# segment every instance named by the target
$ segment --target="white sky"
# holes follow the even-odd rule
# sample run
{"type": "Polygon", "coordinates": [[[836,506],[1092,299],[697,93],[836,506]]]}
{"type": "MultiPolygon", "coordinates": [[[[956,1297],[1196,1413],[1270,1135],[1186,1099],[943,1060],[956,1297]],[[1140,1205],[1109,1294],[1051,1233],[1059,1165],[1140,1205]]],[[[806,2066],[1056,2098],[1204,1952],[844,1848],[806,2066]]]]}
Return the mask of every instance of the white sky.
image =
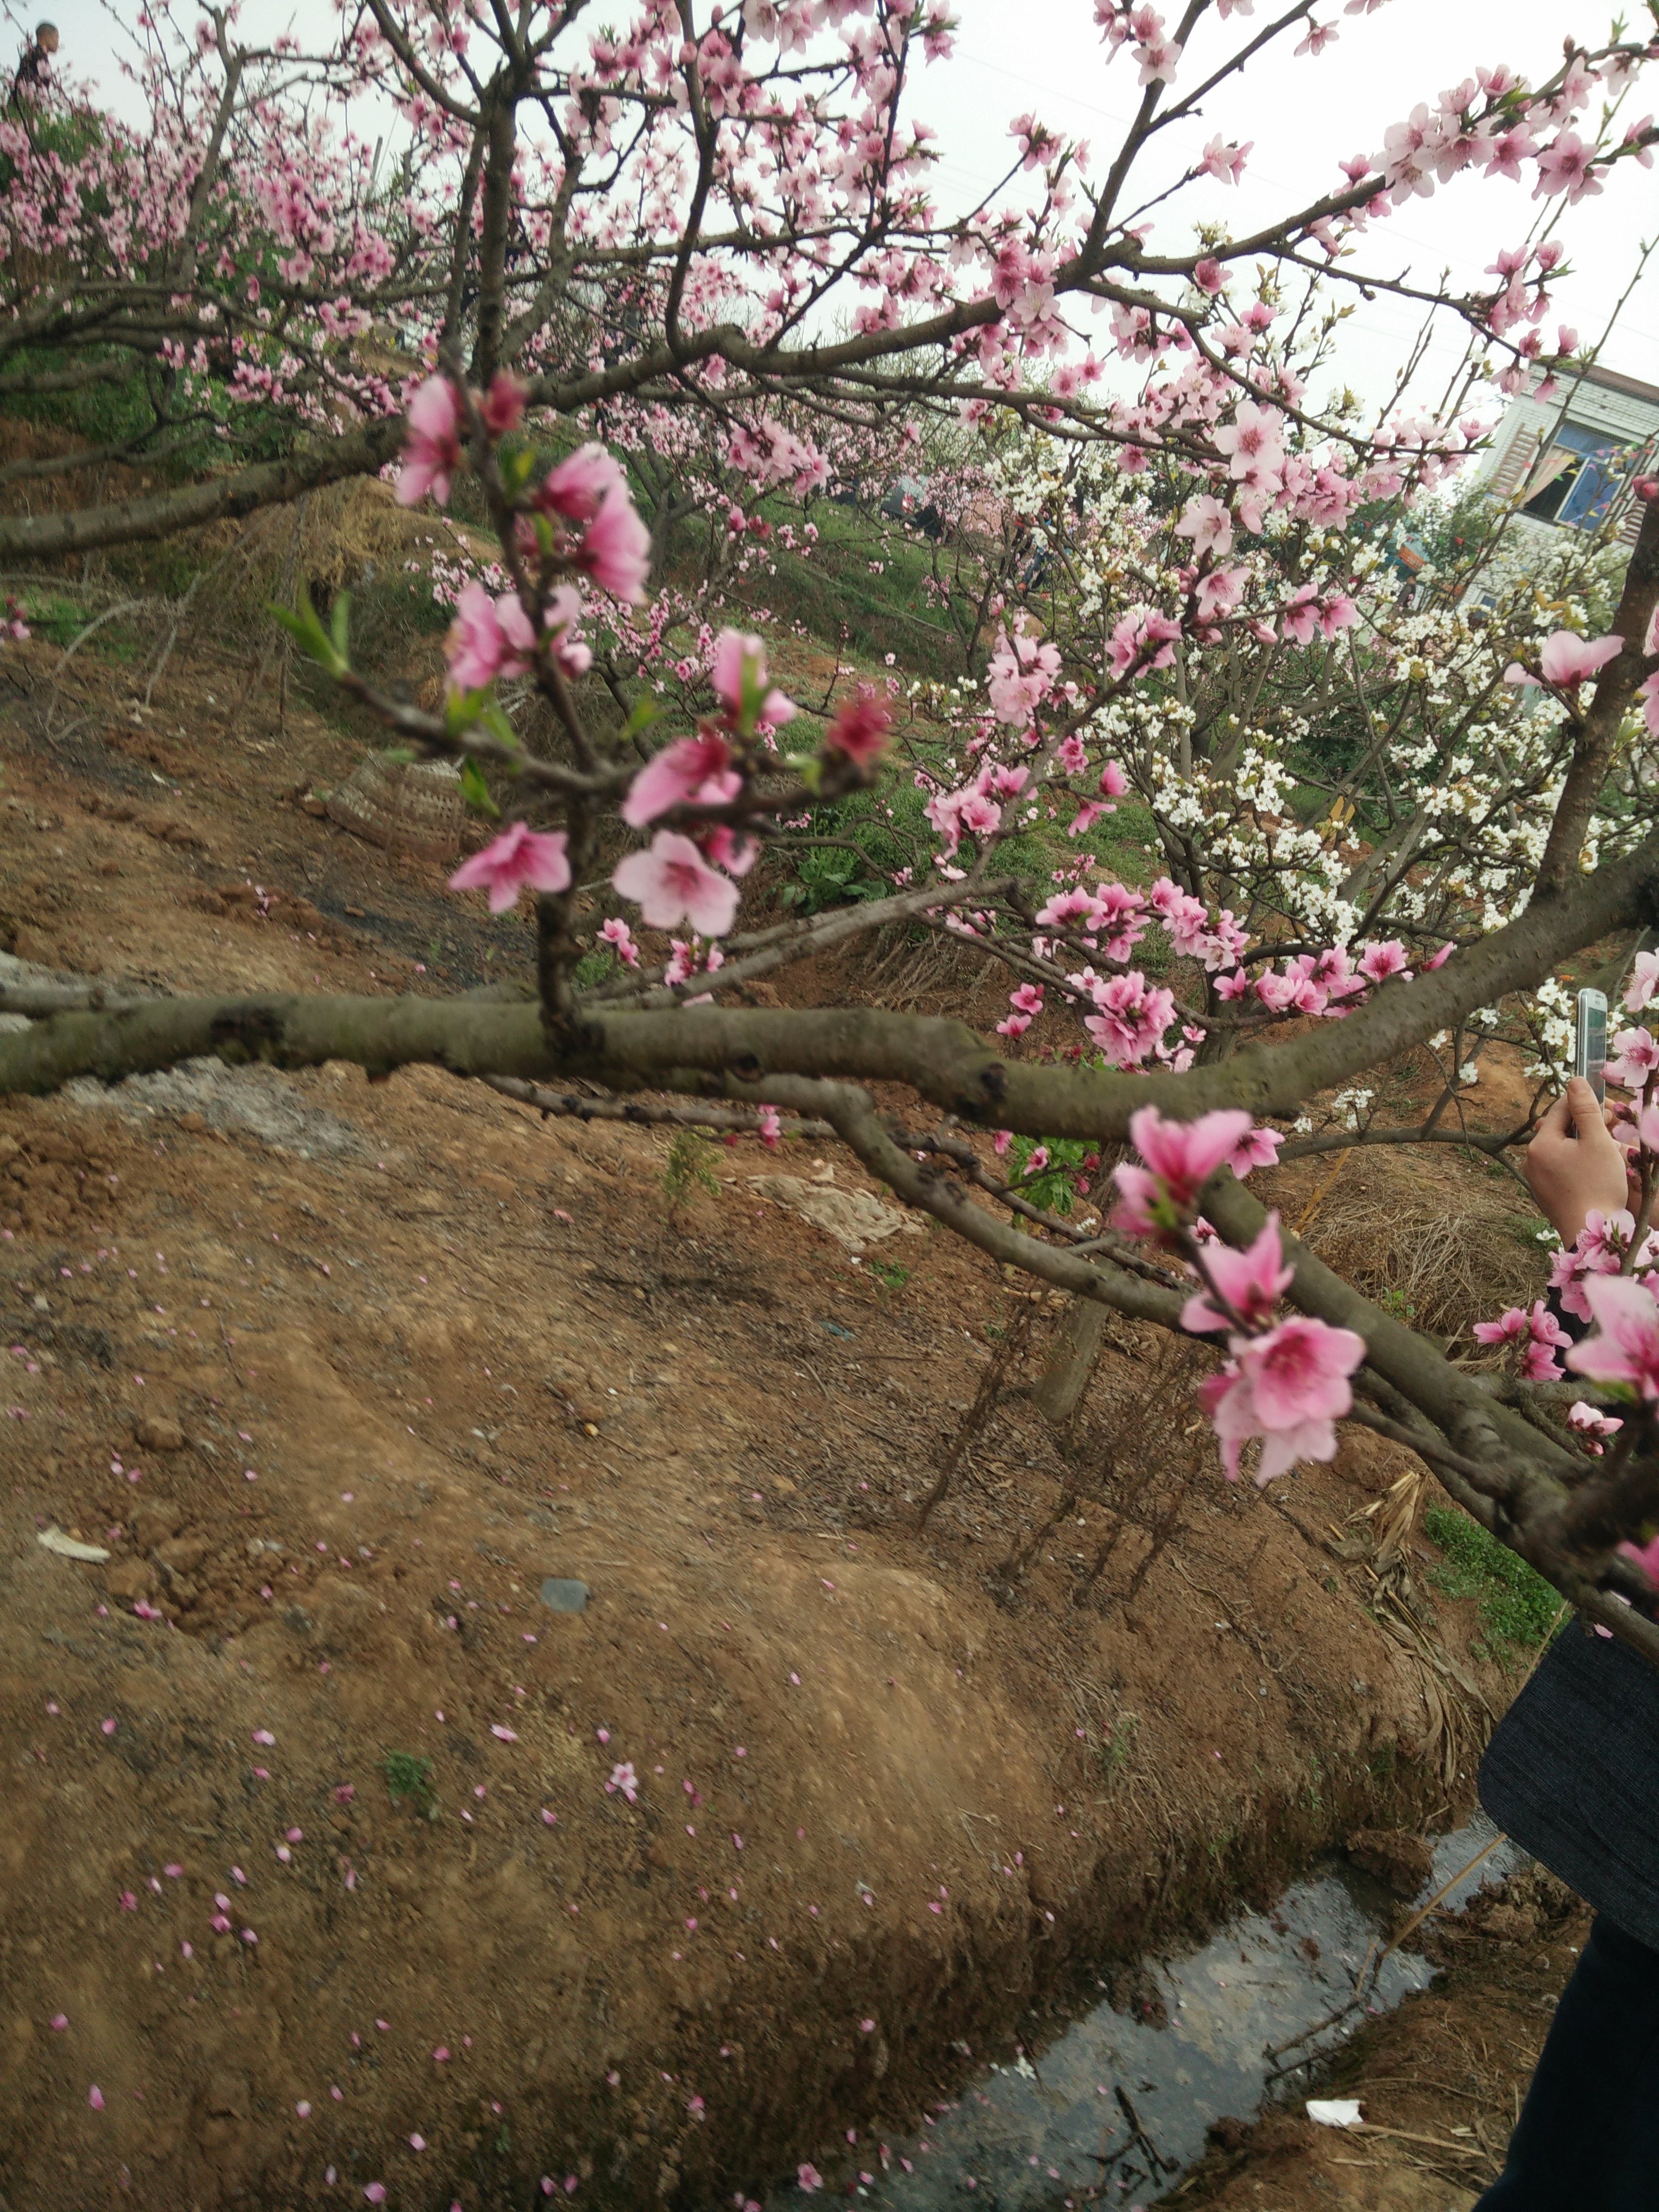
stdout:
{"type": "MultiPolygon", "coordinates": [[[[1214,131],[1256,144],[1240,187],[1201,185],[1182,194],[1158,242],[1187,245],[1195,216],[1224,221],[1236,235],[1339,183],[1339,160],[1381,149],[1385,127],[1482,65],[1505,62],[1539,82],[1559,60],[1566,30],[1593,35],[1582,11],[1559,0],[1394,0],[1370,18],[1343,16],[1339,0],[1328,0],[1320,16],[1338,21],[1340,40],[1319,56],[1292,58],[1289,40],[1269,50],[1219,94],[1155,182],[1167,182],[1214,131]]],[[[940,130],[942,202],[981,191],[1012,151],[1008,120],[1028,108],[1054,130],[1092,142],[1097,176],[1120,137],[1138,88],[1127,53],[1108,65],[1088,0],[955,0],[963,27],[953,60],[923,74],[916,108],[940,130]]],[[[1361,243],[1358,266],[1431,284],[1448,264],[1458,286],[1475,284],[1497,246],[1520,244],[1538,211],[1528,187],[1466,175],[1427,199],[1414,198],[1361,243]]],[[[1625,163],[1601,195],[1568,212],[1561,232],[1577,273],[1554,288],[1554,306],[1586,343],[1599,337],[1632,270],[1641,237],[1659,237],[1659,172],[1625,163]]],[[[1382,294],[1359,307],[1346,328],[1343,369],[1360,390],[1378,392],[1416,335],[1419,312],[1382,294]]],[[[1659,255],[1601,354],[1603,364],[1659,384],[1659,255]]],[[[1176,78],[1176,91],[1209,71],[1206,56],[1235,50],[1239,18],[1201,29],[1176,78]]],[[[1626,108],[1625,121],[1659,108],[1659,68],[1626,108]]]]}
{"type": "MultiPolygon", "coordinates": [[[[1340,40],[1320,56],[1293,59],[1285,40],[1219,94],[1203,118],[1151,164],[1155,188],[1214,131],[1256,143],[1243,186],[1231,191],[1206,183],[1182,194],[1160,239],[1184,246],[1195,213],[1223,219],[1237,233],[1336,184],[1338,159],[1380,148],[1386,125],[1483,64],[1508,63],[1538,81],[1559,58],[1565,31],[1598,36],[1604,18],[1595,0],[1594,26],[1563,0],[1393,0],[1370,17],[1348,17],[1333,0],[1320,12],[1339,23],[1340,40]]],[[[1133,106],[1136,73],[1127,52],[1109,66],[1088,0],[955,0],[961,27],[954,58],[918,73],[913,112],[936,127],[944,157],[936,173],[939,200],[948,212],[969,204],[996,180],[1013,150],[1007,127],[1015,114],[1030,109],[1055,131],[1091,140],[1098,176],[1133,106]]],[[[1538,211],[1527,187],[1468,175],[1407,206],[1361,245],[1364,268],[1431,283],[1449,264],[1458,283],[1474,283],[1498,246],[1519,244],[1538,211]]],[[[1562,230],[1576,273],[1556,286],[1556,307],[1587,342],[1598,337],[1630,276],[1642,236],[1659,234],[1659,173],[1626,162],[1602,195],[1569,212],[1562,230]]],[[[1346,328],[1342,372],[1369,395],[1380,395],[1419,325],[1417,311],[1382,295],[1361,307],[1346,328]]],[[[98,0],[44,0],[64,35],[61,64],[118,95],[111,17],[98,0]]],[[[1604,365],[1659,383],[1659,255],[1602,349],[1604,365]]],[[[244,27],[265,31],[288,21],[322,37],[334,17],[325,0],[247,0],[244,27]]],[[[1238,17],[1202,26],[1177,77],[1177,92],[1212,56],[1237,44],[1238,17]]],[[[28,0],[0,0],[19,46],[28,0]]],[[[632,13],[629,0],[616,0],[587,20],[623,21],[632,13]]],[[[139,0],[117,0],[115,17],[131,21],[139,0]]],[[[1647,112],[1639,86],[1625,118],[1647,112]]],[[[1654,69],[1650,102],[1659,109],[1659,68],[1654,69]]]]}

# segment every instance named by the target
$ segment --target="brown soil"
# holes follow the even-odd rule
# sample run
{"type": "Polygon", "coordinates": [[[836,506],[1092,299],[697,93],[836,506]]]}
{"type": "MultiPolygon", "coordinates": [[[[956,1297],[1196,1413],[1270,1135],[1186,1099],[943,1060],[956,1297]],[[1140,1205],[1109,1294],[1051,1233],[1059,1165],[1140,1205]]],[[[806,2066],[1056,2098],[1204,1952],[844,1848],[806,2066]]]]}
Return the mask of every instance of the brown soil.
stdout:
{"type": "Polygon", "coordinates": [[[1190,2212],[1463,2212],[1501,2171],[1504,2148],[1559,1994],[1589,1932],[1588,1911],[1550,1876],[1534,1873],[1486,1892],[1460,1917],[1438,1919],[1414,1942],[1448,1969],[1431,1990],[1408,1998],[1398,2012],[1364,2028],[1321,2079],[1314,2094],[1359,2100],[1365,2125],[1356,2131],[1310,2124],[1300,2102],[1267,2114],[1252,2129],[1228,2120],[1212,2131],[1218,2148],[1170,2200],[1190,2212]]]}
{"type": "MultiPolygon", "coordinates": [[[[394,2207],[524,2205],[539,2188],[593,2203],[694,2204],[915,2118],[960,2075],[953,2039],[995,2054],[1040,2040],[1080,1965],[1139,1951],[1353,1826],[1413,1825],[1467,1793],[1473,1746],[1505,1680],[1468,1654],[1468,1614],[1329,1544],[1410,1462],[1356,1433],[1335,1462],[1263,1497],[1223,1485],[1175,1352],[1120,1326],[1066,1456],[1022,1395],[1053,1324],[1050,1306],[941,1233],[882,1244],[883,1279],[744,1180],[814,1161],[711,1149],[720,1186],[669,1212],[658,1133],[551,1121],[428,1072],[374,1085],[343,1066],[293,1079],[212,1067],[0,1109],[0,1720],[9,1787],[0,1842],[0,2174],[7,2212],[104,2204],[311,2206],[384,2183],[394,2207]],[[1030,1337],[926,1530],[915,1513],[1017,1323],[1030,1337]],[[106,1566],[71,1561],[34,1540],[52,1525],[111,1550],[106,1566]],[[546,1576],[590,1585],[581,1614],[540,1602],[546,1576]],[[627,1762],[638,1800],[606,1783],[627,1762]]],[[[298,712],[283,739],[216,721],[238,669],[178,656],[144,715],[89,658],[59,742],[42,738],[48,648],[26,650],[33,690],[0,717],[0,941],[29,961],[184,987],[419,988],[517,970],[525,938],[442,892],[441,870],[362,844],[295,802],[358,757],[336,729],[298,712]]]]}

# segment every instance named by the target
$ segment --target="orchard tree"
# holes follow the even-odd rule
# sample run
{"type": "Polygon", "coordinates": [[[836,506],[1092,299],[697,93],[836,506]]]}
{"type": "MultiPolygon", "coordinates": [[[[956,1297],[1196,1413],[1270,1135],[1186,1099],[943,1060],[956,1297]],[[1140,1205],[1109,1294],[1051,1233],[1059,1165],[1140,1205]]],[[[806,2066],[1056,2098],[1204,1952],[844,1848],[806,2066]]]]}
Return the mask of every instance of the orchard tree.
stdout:
{"type": "MultiPolygon", "coordinates": [[[[1571,41],[1540,82],[1487,67],[1382,128],[1329,189],[1239,239],[1207,222],[1179,245],[1170,211],[1199,180],[1237,181],[1253,149],[1206,131],[1204,103],[1276,42],[1312,76],[1337,28],[1305,0],[1257,23],[1248,0],[1193,0],[1180,15],[1095,0],[1105,65],[1136,79],[1134,120],[1103,160],[1020,116],[1005,183],[959,219],[939,213],[912,81],[949,64],[952,26],[935,0],[653,0],[623,30],[590,33],[581,1],[489,12],[368,0],[328,53],[244,51],[228,14],[145,51],[149,137],[84,111],[9,122],[7,392],[36,398],[134,377],[145,394],[118,457],[216,440],[231,459],[135,501],[0,519],[0,549],[35,557],[160,534],[399,461],[398,498],[445,503],[468,471],[499,546],[499,571],[459,591],[441,709],[399,702],[352,665],[347,608],[287,615],[295,635],[410,755],[454,762],[481,812],[512,792],[511,816],[451,879],[500,913],[532,895],[536,962],[520,997],[133,996],[110,982],[17,988],[3,1000],[32,1025],[0,1041],[0,1090],[41,1093],[211,1054],[279,1065],[434,1063],[562,1112],[574,1077],[641,1112],[726,1128],[832,1130],[893,1193],[993,1256],[1093,1304],[1212,1343],[1218,1364],[1201,1389],[1227,1474],[1267,1481],[1335,1450],[1335,1420],[1352,1417],[1419,1451],[1455,1498],[1600,1624],[1659,1659],[1648,1602],[1659,1572],[1659,1247],[1647,1224],[1659,1177],[1658,1043],[1638,1024],[1619,1037],[1633,1203],[1595,1214],[1556,1267],[1561,1306],[1594,1331],[1580,1344],[1542,1307],[1488,1325],[1507,1363],[1474,1372],[1358,1295],[1255,1201],[1250,1170],[1312,1148],[1469,1139],[1462,1099],[1482,1036],[1527,1036],[1546,1084],[1563,1057],[1563,963],[1659,915],[1650,738],[1659,731],[1659,482],[1634,483],[1644,520],[1623,574],[1604,546],[1561,571],[1547,620],[1530,592],[1469,615],[1448,582],[1404,605],[1387,559],[1404,510],[1434,497],[1491,430],[1494,392],[1547,391],[1579,358],[1573,332],[1547,333],[1559,217],[1659,137],[1622,112],[1652,46],[1571,41]],[[724,498],[823,483],[836,448],[902,454],[945,435],[1013,532],[974,590],[984,679],[921,701],[901,729],[890,686],[801,705],[770,683],[766,640],[648,595],[655,554],[623,454],[696,454],[724,498]],[[891,923],[945,933],[1009,981],[1000,1036],[876,1006],[759,1008],[743,987],[891,923]],[[1345,298],[1383,285],[1468,334],[1468,374],[1442,405],[1320,398],[1345,298]],[[1540,219],[1464,296],[1378,273],[1395,207],[1486,179],[1507,206],[1528,185],[1540,219]],[[884,881],[818,912],[742,912],[763,850],[842,833],[884,881]],[[1381,1127],[1364,1078],[1419,1045],[1441,1054],[1443,1095],[1419,1126],[1381,1127]],[[1102,864],[1097,823],[1130,797],[1149,811],[1160,872],[1130,884],[1102,864]],[[1124,1146],[1108,1225],[1047,1203],[1055,1174],[1124,1146]],[[390,169],[347,134],[344,116],[379,102],[399,124],[390,169]],[[556,742],[522,743],[498,693],[520,683],[544,701],[556,742]],[[604,732],[581,704],[597,649],[629,712],[604,732]],[[1043,1059],[1020,1041],[1039,1009],[1075,1025],[1070,1051],[1043,1059]],[[860,843],[848,820],[904,833],[913,858],[860,843]]],[[[1637,1017],[1659,997],[1659,959],[1636,953],[1625,1002],[1637,1017]]]]}

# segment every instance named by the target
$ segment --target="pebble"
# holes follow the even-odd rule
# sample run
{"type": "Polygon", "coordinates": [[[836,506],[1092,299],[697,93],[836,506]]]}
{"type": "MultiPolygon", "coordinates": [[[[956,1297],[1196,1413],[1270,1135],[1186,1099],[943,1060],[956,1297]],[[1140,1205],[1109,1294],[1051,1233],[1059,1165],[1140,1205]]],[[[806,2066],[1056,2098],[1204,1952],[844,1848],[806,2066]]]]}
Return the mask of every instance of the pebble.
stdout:
{"type": "Polygon", "coordinates": [[[540,1596],[543,1603],[556,1613],[579,1613],[585,1611],[590,1596],[589,1586],[580,1580],[549,1577],[541,1583],[540,1596]]]}

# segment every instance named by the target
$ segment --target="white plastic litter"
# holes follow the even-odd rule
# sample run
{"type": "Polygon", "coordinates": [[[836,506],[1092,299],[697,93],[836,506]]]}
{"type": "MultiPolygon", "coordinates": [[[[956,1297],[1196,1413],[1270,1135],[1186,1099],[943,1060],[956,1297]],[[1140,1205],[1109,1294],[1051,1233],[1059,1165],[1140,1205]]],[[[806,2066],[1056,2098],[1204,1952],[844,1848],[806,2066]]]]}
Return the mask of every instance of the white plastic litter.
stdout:
{"type": "Polygon", "coordinates": [[[1356,2100],[1308,2100],[1305,2107],[1307,2116],[1310,2121],[1322,2125],[1340,2128],[1352,2128],[1364,2124],[1359,2102],[1356,2100]]]}
{"type": "Polygon", "coordinates": [[[81,1541],[66,1534],[54,1524],[37,1534],[37,1542],[43,1547],[57,1555],[76,1560],[97,1563],[107,1560],[111,1554],[106,1548],[81,1541]]]}

